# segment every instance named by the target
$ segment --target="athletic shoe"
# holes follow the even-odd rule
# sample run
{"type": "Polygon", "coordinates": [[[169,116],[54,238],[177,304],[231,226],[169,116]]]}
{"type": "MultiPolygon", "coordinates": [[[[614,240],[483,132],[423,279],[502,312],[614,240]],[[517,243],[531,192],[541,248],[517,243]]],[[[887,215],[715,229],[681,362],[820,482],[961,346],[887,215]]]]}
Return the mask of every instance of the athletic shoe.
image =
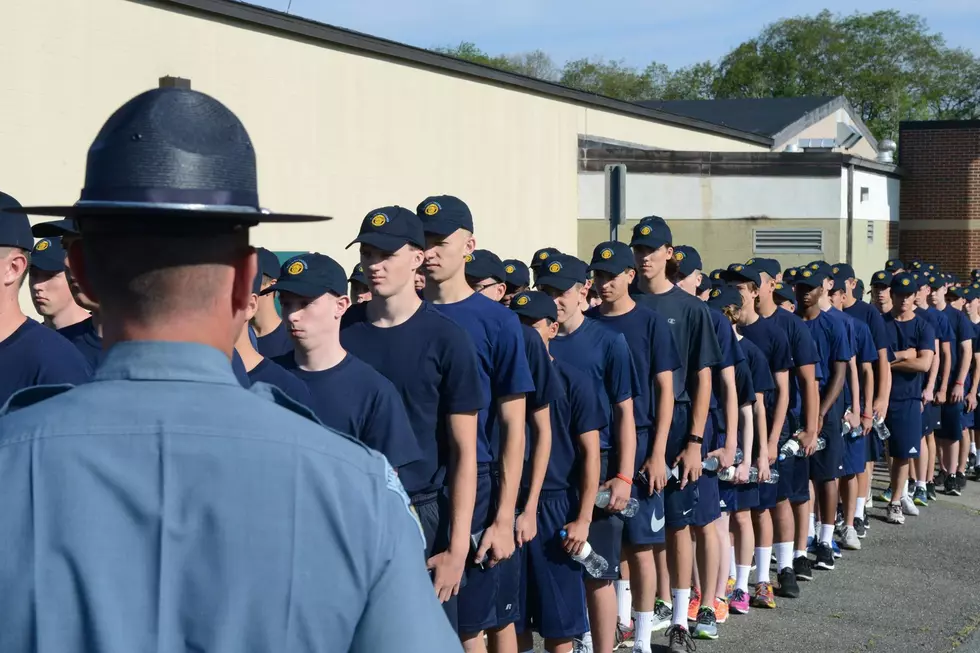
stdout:
{"type": "Polygon", "coordinates": [[[736,614],[748,614],[750,607],[749,595],[743,590],[736,588],[733,592],[732,597],[729,603],[730,611],[736,614]]]}
{"type": "Polygon", "coordinates": [[[835,527],[843,525],[844,521],[844,515],[843,510],[841,505],[838,505],[835,520],[835,527]]]}
{"type": "Polygon", "coordinates": [[[693,632],[694,638],[699,639],[715,640],[718,639],[717,619],[713,610],[707,607],[703,607],[699,610],[693,632]]]}
{"type": "Polygon", "coordinates": [[[716,621],[718,624],[722,624],[727,621],[729,613],[729,606],[726,600],[721,598],[716,598],[714,609],[716,621]]]}
{"type": "Polygon", "coordinates": [[[906,495],[901,498],[900,504],[904,514],[911,516],[919,516],[920,512],[919,510],[909,496],[906,495]]]}
{"type": "Polygon", "coordinates": [[[867,528],[863,519],[855,518],[853,523],[853,527],[859,539],[865,539],[867,532],[867,528]]]}
{"type": "Polygon", "coordinates": [[[927,498],[931,501],[935,501],[939,498],[936,490],[936,484],[933,482],[928,482],[926,490],[927,498]]]}
{"type": "Polygon", "coordinates": [[[807,554],[810,559],[814,559],[816,554],[817,541],[815,537],[808,537],[807,544],[807,554]]]}
{"type": "Polygon", "coordinates": [[[877,499],[881,501],[886,503],[890,503],[893,495],[892,488],[888,487],[882,492],[878,495],[877,499]]]}
{"type": "Polygon", "coordinates": [[[790,567],[786,567],[779,572],[777,576],[778,587],[775,591],[776,595],[787,598],[798,598],[800,594],[800,590],[794,570],[790,567]]]}
{"type": "Polygon", "coordinates": [[[966,477],[964,473],[960,472],[956,474],[956,481],[958,485],[958,490],[962,490],[966,488],[966,477]]]}
{"type": "Polygon", "coordinates": [[[696,653],[696,646],[694,640],[688,630],[682,626],[676,625],[672,625],[665,634],[669,642],[669,649],[670,653],[696,653]]]}
{"type": "Polygon", "coordinates": [[[946,480],[948,476],[946,472],[940,469],[935,475],[934,481],[936,485],[944,485],[946,480]]]}
{"type": "Polygon", "coordinates": [[[775,596],[771,582],[763,582],[756,585],[754,594],[750,602],[753,607],[772,609],[776,608],[775,596]]]}
{"type": "Polygon", "coordinates": [[[924,507],[928,505],[927,489],[922,487],[916,487],[916,488],[913,494],[913,501],[915,505],[924,507]]]}
{"type": "Polygon", "coordinates": [[[666,629],[672,624],[673,612],[672,607],[662,600],[658,599],[655,601],[654,616],[652,630],[655,632],[666,629]]]}
{"type": "Polygon", "coordinates": [[[944,491],[947,495],[956,496],[961,496],[961,493],[955,478],[952,474],[945,479],[944,487],[944,491]]]}
{"type": "Polygon", "coordinates": [[[590,642],[584,640],[578,639],[572,639],[573,646],[572,653],[593,653],[593,649],[590,642]]]}
{"type": "Polygon", "coordinates": [[[903,513],[902,506],[899,504],[890,504],[888,508],[887,521],[888,523],[897,524],[905,524],[905,517],[903,513]]]}
{"type": "Polygon", "coordinates": [[[848,526],[844,528],[843,535],[841,539],[841,544],[843,548],[850,550],[861,550],[861,543],[856,528],[853,526],[848,526]]]}
{"type": "Polygon", "coordinates": [[[621,649],[630,649],[633,647],[635,638],[635,622],[631,620],[631,623],[627,625],[621,623],[617,623],[617,628],[615,638],[615,643],[614,650],[621,649]]]}
{"type": "Polygon", "coordinates": [[[835,565],[833,550],[829,544],[821,542],[817,544],[814,565],[814,569],[829,570],[833,570],[835,565]]]}
{"type": "Polygon", "coordinates": [[[694,622],[697,620],[701,602],[701,593],[696,587],[692,587],[688,610],[688,622],[694,622]]]}
{"type": "Polygon", "coordinates": [[[970,453],[968,456],[968,460],[967,464],[968,468],[975,468],[977,461],[977,455],[974,453],[970,453]]]}
{"type": "Polygon", "coordinates": [[[842,552],[840,547],[837,542],[832,540],[831,544],[831,548],[833,557],[838,559],[842,558],[842,552]]]}
{"type": "Polygon", "coordinates": [[[799,556],[794,559],[793,566],[793,570],[798,581],[808,581],[812,580],[812,566],[810,560],[805,556],[799,556]]]}
{"type": "Polygon", "coordinates": [[[730,576],[727,581],[726,586],[726,592],[725,596],[726,600],[730,600],[733,594],[735,587],[736,583],[736,579],[730,576]]]}

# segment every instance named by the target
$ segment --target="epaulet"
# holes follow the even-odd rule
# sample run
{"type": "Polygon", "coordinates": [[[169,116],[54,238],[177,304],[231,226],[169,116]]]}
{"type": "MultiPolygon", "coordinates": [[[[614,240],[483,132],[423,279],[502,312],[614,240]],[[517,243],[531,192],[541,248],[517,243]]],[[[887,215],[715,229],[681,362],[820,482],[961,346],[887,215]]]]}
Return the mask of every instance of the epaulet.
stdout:
{"type": "Polygon", "coordinates": [[[53,384],[49,385],[42,385],[29,387],[18,391],[11,395],[5,404],[0,410],[0,416],[6,415],[20,409],[25,408],[73,389],[75,385],[69,384],[53,384]]]}

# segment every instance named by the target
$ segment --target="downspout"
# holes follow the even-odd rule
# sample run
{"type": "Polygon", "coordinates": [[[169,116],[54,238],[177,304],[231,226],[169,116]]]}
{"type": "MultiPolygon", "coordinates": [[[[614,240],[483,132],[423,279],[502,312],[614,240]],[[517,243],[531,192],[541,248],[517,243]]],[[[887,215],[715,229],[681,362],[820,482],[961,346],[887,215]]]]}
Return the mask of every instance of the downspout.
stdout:
{"type": "Polygon", "coordinates": [[[854,179],[854,166],[852,162],[847,169],[847,204],[846,227],[846,249],[845,262],[853,267],[854,264],[853,258],[854,216],[854,195],[853,191],[854,179]]]}

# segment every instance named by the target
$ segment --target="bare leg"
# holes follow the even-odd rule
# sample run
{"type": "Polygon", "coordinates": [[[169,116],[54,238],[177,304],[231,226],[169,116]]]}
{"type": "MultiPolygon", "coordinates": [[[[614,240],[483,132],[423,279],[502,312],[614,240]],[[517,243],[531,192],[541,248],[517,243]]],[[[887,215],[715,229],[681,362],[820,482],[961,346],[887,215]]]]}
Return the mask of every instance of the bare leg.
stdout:
{"type": "Polygon", "coordinates": [[[615,635],[618,616],[617,604],[614,586],[611,581],[588,579],[586,583],[586,591],[589,619],[595,653],[612,653],[615,645],[615,635]]]}
{"type": "Polygon", "coordinates": [[[486,653],[487,649],[485,643],[483,631],[476,633],[461,634],[460,637],[465,653],[486,653]]]}
{"type": "Polygon", "coordinates": [[[672,578],[669,566],[667,560],[667,549],[666,545],[654,545],[653,552],[656,567],[657,589],[657,596],[662,600],[668,603],[672,602],[670,590],[672,578]]]}
{"type": "Polygon", "coordinates": [[[724,597],[726,593],[726,587],[729,576],[732,571],[730,567],[731,558],[730,553],[730,514],[724,511],[721,517],[715,523],[718,540],[718,558],[719,562],[718,575],[715,593],[716,597],[724,597]]]}
{"type": "Polygon", "coordinates": [[[844,526],[852,526],[855,517],[856,509],[856,500],[859,495],[859,481],[857,475],[853,475],[842,478],[840,484],[841,498],[844,510],[844,526]]]}
{"type": "Polygon", "coordinates": [[[508,625],[498,629],[487,630],[488,640],[488,648],[490,653],[518,653],[518,647],[515,624],[508,624],[508,625]]]}
{"type": "Polygon", "coordinates": [[[719,557],[716,521],[703,527],[695,527],[695,532],[697,539],[697,553],[698,569],[701,582],[701,606],[714,609],[714,601],[716,597],[717,576],[719,567],[719,557]]]}

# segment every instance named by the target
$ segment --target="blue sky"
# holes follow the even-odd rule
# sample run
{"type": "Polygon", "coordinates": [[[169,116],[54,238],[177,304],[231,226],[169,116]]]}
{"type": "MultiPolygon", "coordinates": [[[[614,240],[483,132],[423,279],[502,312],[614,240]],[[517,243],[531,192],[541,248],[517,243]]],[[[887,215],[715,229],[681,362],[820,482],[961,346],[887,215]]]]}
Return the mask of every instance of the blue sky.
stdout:
{"type": "MultiPolygon", "coordinates": [[[[421,47],[431,47],[471,41],[492,54],[521,52],[540,49],[550,53],[559,64],[568,59],[599,56],[609,59],[623,59],[632,65],[643,66],[653,60],[677,67],[705,60],[715,61],[736,45],[758,33],[763,25],[784,17],[814,14],[824,8],[849,14],[855,4],[841,0],[804,1],[800,0],[621,0],[614,2],[575,0],[345,0],[292,0],[291,14],[421,47]]],[[[980,0],[866,0],[860,5],[863,12],[892,8],[925,16],[932,29],[943,33],[950,45],[969,48],[980,55],[980,0]]],[[[249,0],[277,10],[285,10],[289,0],[249,0]]]]}

